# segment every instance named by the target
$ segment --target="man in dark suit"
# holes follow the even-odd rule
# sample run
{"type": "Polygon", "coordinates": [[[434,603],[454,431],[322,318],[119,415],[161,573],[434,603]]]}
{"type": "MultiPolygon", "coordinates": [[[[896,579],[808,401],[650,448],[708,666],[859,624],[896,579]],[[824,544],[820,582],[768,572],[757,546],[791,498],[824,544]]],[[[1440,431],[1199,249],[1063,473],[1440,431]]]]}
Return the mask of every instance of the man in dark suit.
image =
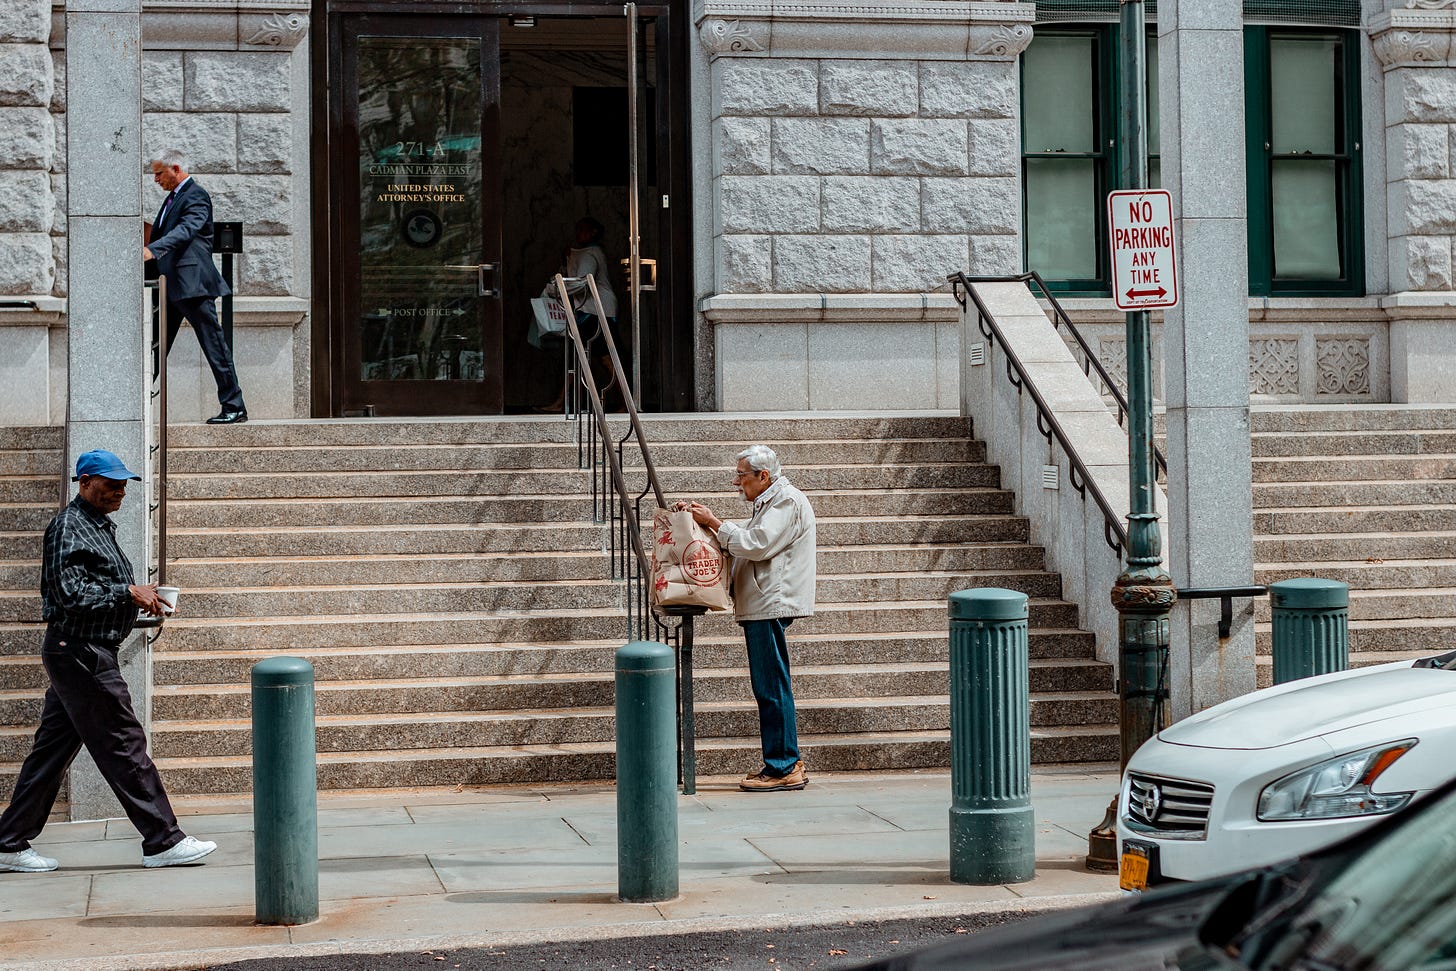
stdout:
{"type": "Polygon", "coordinates": [[[155,183],[169,191],[153,225],[142,255],[148,260],[155,259],[159,270],[167,279],[168,324],[165,348],[169,351],[184,316],[189,321],[216,380],[221,409],[219,414],[207,420],[209,424],[227,424],[247,421],[247,415],[232,356],[215,312],[215,299],[231,292],[213,263],[211,247],[214,228],[210,195],[187,174],[185,156],[179,151],[167,150],[150,163],[155,183]]]}

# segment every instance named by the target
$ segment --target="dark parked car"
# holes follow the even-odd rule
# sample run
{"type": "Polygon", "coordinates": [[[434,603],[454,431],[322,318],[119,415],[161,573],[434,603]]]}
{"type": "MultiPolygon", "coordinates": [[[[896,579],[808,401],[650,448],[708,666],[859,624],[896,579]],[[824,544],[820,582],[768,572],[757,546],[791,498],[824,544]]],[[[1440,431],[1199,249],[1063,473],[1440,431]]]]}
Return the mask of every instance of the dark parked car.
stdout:
{"type": "Polygon", "coordinates": [[[881,971],[1104,969],[1139,971],[1145,969],[1297,971],[1456,971],[1456,786],[1454,782],[1375,827],[1311,855],[1225,877],[1167,887],[1108,904],[1052,914],[863,966],[881,971]]]}

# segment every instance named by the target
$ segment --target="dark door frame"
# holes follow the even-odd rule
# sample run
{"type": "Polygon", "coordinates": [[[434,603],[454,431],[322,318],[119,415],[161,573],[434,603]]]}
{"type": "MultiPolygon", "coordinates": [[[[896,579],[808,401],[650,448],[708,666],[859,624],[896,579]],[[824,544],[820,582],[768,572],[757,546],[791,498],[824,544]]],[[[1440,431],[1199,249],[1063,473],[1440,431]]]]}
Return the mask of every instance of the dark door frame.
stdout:
{"type": "MultiPolygon", "coordinates": [[[[342,229],[340,179],[330,168],[332,140],[346,135],[329,96],[339,41],[341,17],[356,14],[462,15],[504,18],[512,15],[621,17],[621,0],[532,0],[528,2],[460,0],[313,0],[312,21],[325,31],[311,46],[311,156],[312,290],[310,332],[311,413],[317,418],[343,415],[342,384],[334,374],[342,330],[342,280],[334,265],[342,229]]],[[[659,350],[656,362],[644,362],[643,373],[656,372],[656,391],[643,403],[648,410],[689,412],[695,409],[692,286],[692,215],[694,202],[690,178],[689,10],[686,0],[638,4],[640,18],[654,20],[659,58],[656,129],[661,180],[669,193],[669,207],[643,206],[643,218],[662,219],[661,245],[670,268],[659,280],[659,350]]]]}

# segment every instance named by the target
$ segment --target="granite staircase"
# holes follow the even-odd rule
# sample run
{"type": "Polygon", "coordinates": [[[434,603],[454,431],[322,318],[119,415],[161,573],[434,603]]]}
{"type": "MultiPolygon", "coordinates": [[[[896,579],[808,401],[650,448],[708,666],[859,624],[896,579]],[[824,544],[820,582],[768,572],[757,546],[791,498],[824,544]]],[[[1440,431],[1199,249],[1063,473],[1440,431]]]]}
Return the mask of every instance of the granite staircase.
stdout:
{"type": "MultiPolygon", "coordinates": [[[[154,644],[153,753],[177,793],[238,792],[250,787],[249,668],[264,656],[285,653],[307,657],[317,669],[319,785],[339,789],[611,778],[613,753],[613,654],[625,635],[622,585],[607,576],[605,527],[592,521],[588,473],[578,469],[574,426],[557,419],[260,422],[231,427],[173,426],[169,499],[170,580],[183,588],[181,610],[154,644]]],[[[792,635],[801,737],[811,768],[827,770],[949,765],[945,595],[959,588],[992,585],[1023,589],[1031,598],[1032,757],[1040,763],[1115,759],[1117,742],[1111,674],[1043,558],[964,420],[946,416],[759,418],[650,416],[646,427],[668,496],[699,498],[730,517],[747,513],[728,485],[734,454],[748,440],[772,444],[820,516],[819,613],[794,625],[792,635]]],[[[0,619],[0,790],[6,791],[28,744],[45,682],[38,660],[38,532],[51,512],[58,451],[6,450],[5,494],[28,502],[18,549],[32,558],[2,565],[4,615],[0,619]],[[45,471],[33,484],[22,472],[31,466],[45,471]]],[[[757,766],[757,723],[739,629],[724,617],[709,617],[697,627],[696,676],[699,773],[743,773],[757,766]]]]}
{"type": "MultiPolygon", "coordinates": [[[[1456,408],[1402,405],[1258,407],[1251,413],[1256,581],[1264,584],[1295,576],[1320,576],[1350,584],[1350,663],[1357,667],[1456,649],[1456,408]]],[[[1266,600],[1256,605],[1258,683],[1271,684],[1269,608],[1266,600]]]]}

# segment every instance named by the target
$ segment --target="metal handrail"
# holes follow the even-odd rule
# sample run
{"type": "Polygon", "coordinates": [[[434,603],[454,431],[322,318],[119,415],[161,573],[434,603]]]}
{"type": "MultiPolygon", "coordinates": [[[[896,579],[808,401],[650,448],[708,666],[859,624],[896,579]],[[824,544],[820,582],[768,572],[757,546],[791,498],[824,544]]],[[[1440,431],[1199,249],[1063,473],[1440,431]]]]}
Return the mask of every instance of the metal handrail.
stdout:
{"type": "Polygon", "coordinates": [[[157,514],[157,560],[156,583],[160,586],[166,583],[167,544],[168,426],[168,366],[167,330],[168,326],[167,276],[160,273],[155,280],[156,298],[158,304],[155,349],[157,363],[157,390],[153,395],[158,401],[159,417],[157,442],[154,446],[158,481],[156,502],[153,507],[157,514]]]}
{"type": "MultiPolygon", "coordinates": [[[[1097,372],[1102,386],[1112,397],[1117,406],[1116,420],[1119,426],[1123,426],[1125,417],[1129,412],[1129,404],[1124,394],[1045,282],[1035,270],[1024,273],[1006,276],[970,276],[959,274],[949,278],[954,286],[963,280],[970,283],[983,282],[1034,282],[1050,305],[1054,313],[1053,326],[1057,330],[1064,326],[1074,339],[1083,356],[1082,367],[1084,372],[1090,379],[1092,369],[1097,372]]],[[[1166,478],[1168,468],[1166,458],[1162,451],[1154,444],[1153,449],[1155,472],[1160,472],[1166,478]]]]}
{"type": "MultiPolygon", "coordinates": [[[[1127,536],[1122,517],[1115,512],[1082,461],[1068,435],[1058,421],[986,306],[971,285],[972,281],[962,272],[949,277],[953,284],[953,292],[962,309],[966,309],[966,297],[975,304],[978,316],[978,326],[983,336],[1001,345],[1006,359],[1007,378],[1020,395],[1024,392],[1030,395],[1037,409],[1037,428],[1050,444],[1055,439],[1068,459],[1070,470],[1069,481],[1084,500],[1089,492],[1104,515],[1104,539],[1120,559],[1127,546],[1127,536]]],[[[1008,280],[982,282],[1013,282],[1008,280]]]]}
{"type": "MultiPolygon", "coordinates": [[[[574,345],[578,364],[577,384],[585,391],[590,410],[585,443],[578,439],[580,464],[592,463],[593,516],[609,522],[609,554],[614,578],[627,581],[628,637],[645,637],[650,604],[651,560],[643,543],[640,501],[650,490],[659,506],[667,506],[637,409],[593,275],[584,277],[611,362],[615,381],[619,382],[629,419],[629,432],[619,443],[611,433],[602,401],[592,374],[590,356],[575,319],[575,314],[561,273],[553,277],[557,294],[565,307],[570,341],[574,345]],[[648,486],[635,498],[626,483],[622,443],[636,435],[648,478],[648,486]],[[616,503],[610,502],[609,493],[615,493],[616,503]]],[[[663,633],[675,631],[654,614],[653,623],[663,633]]]]}

